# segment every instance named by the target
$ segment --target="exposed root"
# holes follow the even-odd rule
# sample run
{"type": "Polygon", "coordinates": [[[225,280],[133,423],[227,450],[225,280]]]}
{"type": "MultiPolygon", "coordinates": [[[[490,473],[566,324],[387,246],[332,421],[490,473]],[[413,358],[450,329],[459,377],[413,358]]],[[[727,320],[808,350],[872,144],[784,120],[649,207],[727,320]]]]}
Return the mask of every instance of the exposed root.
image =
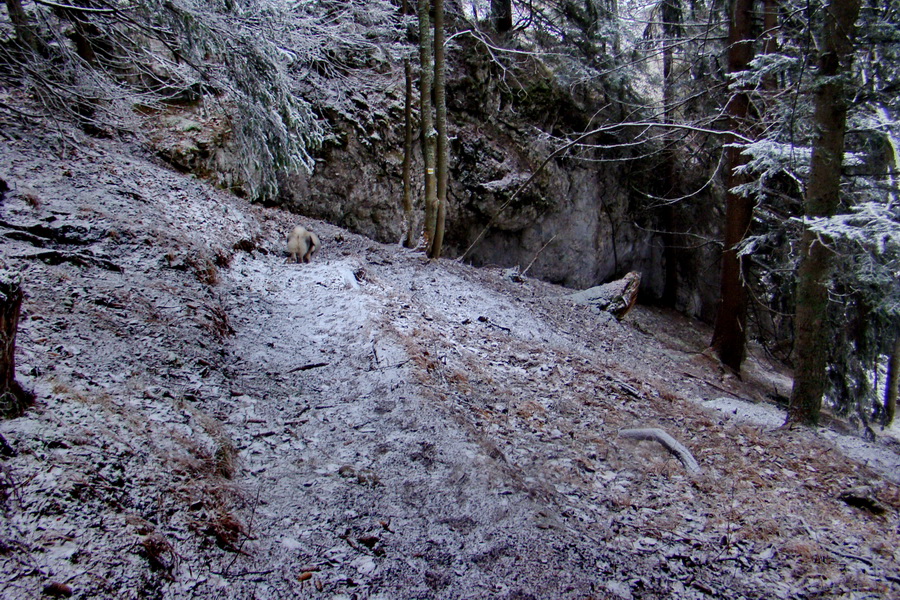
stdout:
{"type": "Polygon", "coordinates": [[[663,430],[656,428],[647,428],[645,429],[626,429],[619,432],[619,437],[640,440],[656,441],[662,445],[680,461],[688,472],[695,474],[701,473],[701,468],[688,449],[663,430]]]}

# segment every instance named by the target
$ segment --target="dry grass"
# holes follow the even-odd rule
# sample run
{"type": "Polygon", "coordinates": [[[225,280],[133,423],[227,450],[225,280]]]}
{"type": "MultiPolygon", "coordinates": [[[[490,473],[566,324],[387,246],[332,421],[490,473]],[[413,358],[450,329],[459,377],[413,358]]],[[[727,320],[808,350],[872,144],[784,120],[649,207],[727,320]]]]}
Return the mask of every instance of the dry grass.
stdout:
{"type": "Polygon", "coordinates": [[[43,201],[35,190],[31,188],[26,187],[19,190],[19,196],[32,210],[37,211],[42,207],[44,203],[43,201]]]}
{"type": "MultiPolygon", "coordinates": [[[[237,450],[220,422],[183,399],[172,399],[173,406],[178,405],[191,416],[192,425],[206,435],[186,435],[182,430],[153,423],[141,409],[126,402],[118,401],[108,394],[92,394],[75,388],[70,384],[57,380],[52,388],[55,395],[100,409],[105,435],[126,445],[138,438],[152,450],[161,464],[156,472],[170,476],[172,480],[165,486],[170,490],[169,501],[180,510],[190,512],[191,529],[204,536],[212,536],[217,546],[236,552],[238,542],[246,536],[246,529],[235,513],[238,508],[246,504],[242,491],[231,482],[239,467],[237,450]]],[[[174,547],[160,535],[152,533],[141,541],[142,552],[148,559],[153,569],[169,574],[176,563],[177,553],[174,547]]],[[[148,526],[137,530],[150,533],[148,526]]],[[[134,382],[138,391],[140,382],[134,382]]]]}

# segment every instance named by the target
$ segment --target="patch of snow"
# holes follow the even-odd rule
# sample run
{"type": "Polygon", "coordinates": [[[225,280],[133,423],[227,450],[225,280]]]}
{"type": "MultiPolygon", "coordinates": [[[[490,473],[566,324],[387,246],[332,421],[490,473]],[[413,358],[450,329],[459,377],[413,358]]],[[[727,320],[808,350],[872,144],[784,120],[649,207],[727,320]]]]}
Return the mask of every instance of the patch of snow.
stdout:
{"type": "MultiPolygon", "coordinates": [[[[847,435],[821,427],[818,432],[822,437],[832,442],[847,456],[875,470],[896,483],[900,484],[900,455],[894,450],[866,440],[857,435],[847,435]]],[[[699,401],[702,406],[715,410],[738,423],[745,423],[775,430],[785,424],[786,412],[770,404],[756,403],[729,397],[720,397],[713,399],[699,401]]]]}
{"type": "Polygon", "coordinates": [[[703,399],[699,401],[702,406],[715,410],[740,423],[747,423],[768,428],[778,428],[784,424],[786,416],[784,411],[770,404],[756,403],[728,397],[720,397],[713,399],[703,399]]]}

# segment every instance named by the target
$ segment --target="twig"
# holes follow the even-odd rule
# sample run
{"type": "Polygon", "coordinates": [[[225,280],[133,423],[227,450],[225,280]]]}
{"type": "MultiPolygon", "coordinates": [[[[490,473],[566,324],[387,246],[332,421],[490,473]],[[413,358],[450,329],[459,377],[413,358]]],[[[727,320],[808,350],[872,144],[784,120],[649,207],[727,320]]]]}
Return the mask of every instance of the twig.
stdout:
{"type": "Polygon", "coordinates": [[[294,368],[289,370],[288,373],[291,373],[308,370],[316,368],[320,368],[329,365],[330,363],[325,362],[321,363],[312,363],[300,366],[294,368]]]}
{"type": "Polygon", "coordinates": [[[261,486],[257,487],[256,497],[252,508],[249,522],[247,532],[241,540],[235,552],[235,555],[223,571],[221,575],[223,577],[227,577],[229,571],[236,561],[241,555],[250,556],[250,554],[243,551],[243,547],[247,539],[249,539],[252,531],[253,521],[259,503],[259,499],[261,490],[261,486]]]}
{"type": "Polygon", "coordinates": [[[545,243],[535,255],[532,260],[521,274],[524,277],[537,259],[542,253],[546,247],[550,245],[556,238],[559,234],[554,234],[549,241],[545,243]]]}
{"type": "Polygon", "coordinates": [[[720,135],[731,134],[741,141],[748,143],[753,141],[736,133],[716,130],[701,127],[697,127],[684,124],[662,123],[651,121],[636,121],[616,123],[601,126],[581,134],[574,139],[549,154],[534,171],[531,175],[500,207],[475,239],[458,260],[462,262],[471,251],[481,240],[499,216],[532,182],[548,163],[559,155],[575,146],[579,146],[584,139],[600,133],[608,133],[631,127],[641,127],[645,129],[654,128],[663,128],[682,129],[696,132],[720,135]]]}
{"type": "MultiPolygon", "coordinates": [[[[734,391],[728,390],[710,382],[704,378],[700,376],[694,374],[687,371],[680,371],[685,375],[692,378],[696,379],[705,384],[726,394],[733,395],[734,391]]],[[[690,354],[703,354],[702,352],[700,353],[687,353],[690,354]]]]}
{"type": "Polygon", "coordinates": [[[7,111],[13,112],[23,117],[36,120],[38,120],[42,117],[39,115],[30,113],[23,111],[4,102],[0,102],[0,109],[9,110],[7,111]]]}
{"type": "Polygon", "coordinates": [[[873,562],[863,557],[837,551],[831,548],[827,548],[829,552],[837,556],[857,561],[867,565],[871,567],[874,566],[873,562]]]}
{"type": "Polygon", "coordinates": [[[396,363],[378,367],[374,367],[368,371],[384,371],[390,369],[399,368],[405,365],[411,361],[411,359],[406,359],[406,360],[396,363]]]}

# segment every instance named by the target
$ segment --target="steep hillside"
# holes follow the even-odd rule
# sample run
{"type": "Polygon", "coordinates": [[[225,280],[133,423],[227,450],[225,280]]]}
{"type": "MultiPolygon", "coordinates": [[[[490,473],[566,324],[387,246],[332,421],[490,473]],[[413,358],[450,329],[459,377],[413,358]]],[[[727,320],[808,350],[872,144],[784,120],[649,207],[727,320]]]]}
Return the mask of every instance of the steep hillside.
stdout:
{"type": "Polygon", "coordinates": [[[39,400],[25,415],[0,425],[0,588],[3,598],[297,598],[886,598],[900,596],[900,487],[898,444],[885,434],[875,445],[834,431],[781,430],[778,409],[763,402],[786,391],[790,379],[756,355],[743,382],[723,372],[703,351],[710,332],[676,315],[637,306],[622,323],[569,301],[567,289],[493,269],[481,270],[375,242],[328,224],[247,203],[164,167],[122,143],[79,137],[64,129],[51,138],[7,127],[0,149],[0,176],[11,188],[0,208],[0,248],[6,265],[22,274],[27,293],[18,341],[19,380],[33,388],[39,400]],[[689,448],[702,472],[690,473],[657,443],[620,438],[622,428],[660,427],[689,448]],[[298,220],[318,233],[324,246],[310,264],[287,264],[283,237],[298,220]]]}

